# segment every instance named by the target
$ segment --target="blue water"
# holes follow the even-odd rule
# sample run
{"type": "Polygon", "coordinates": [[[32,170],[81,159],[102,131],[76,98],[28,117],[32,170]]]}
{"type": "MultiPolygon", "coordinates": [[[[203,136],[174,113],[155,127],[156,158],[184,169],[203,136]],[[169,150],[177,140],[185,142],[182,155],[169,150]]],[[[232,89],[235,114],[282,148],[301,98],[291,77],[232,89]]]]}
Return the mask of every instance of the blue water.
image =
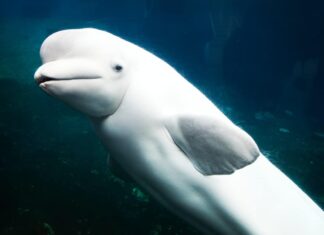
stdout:
{"type": "Polygon", "coordinates": [[[280,1],[237,0],[219,1],[152,0],[88,1],[81,0],[67,1],[14,1],[2,0],[0,4],[0,206],[0,235],[101,234],[125,235],[134,234],[149,235],[168,234],[189,235],[200,234],[196,230],[167,211],[121,171],[111,172],[106,166],[106,153],[85,117],[46,95],[34,84],[33,73],[40,64],[38,50],[45,37],[58,30],[69,28],[96,27],[116,34],[149,50],[168,62],[216,103],[232,120],[251,134],[265,154],[323,208],[324,204],[324,57],[324,4],[316,0],[280,1]]]}

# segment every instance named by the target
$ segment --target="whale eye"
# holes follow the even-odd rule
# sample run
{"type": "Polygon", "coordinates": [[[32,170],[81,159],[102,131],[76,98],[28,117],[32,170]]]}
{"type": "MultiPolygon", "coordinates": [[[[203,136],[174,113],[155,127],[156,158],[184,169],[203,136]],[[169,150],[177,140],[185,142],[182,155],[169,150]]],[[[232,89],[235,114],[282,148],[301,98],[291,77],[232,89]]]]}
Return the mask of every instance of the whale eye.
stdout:
{"type": "Polygon", "coordinates": [[[113,67],[113,68],[115,72],[121,72],[123,69],[124,68],[120,65],[118,64],[113,67]]]}

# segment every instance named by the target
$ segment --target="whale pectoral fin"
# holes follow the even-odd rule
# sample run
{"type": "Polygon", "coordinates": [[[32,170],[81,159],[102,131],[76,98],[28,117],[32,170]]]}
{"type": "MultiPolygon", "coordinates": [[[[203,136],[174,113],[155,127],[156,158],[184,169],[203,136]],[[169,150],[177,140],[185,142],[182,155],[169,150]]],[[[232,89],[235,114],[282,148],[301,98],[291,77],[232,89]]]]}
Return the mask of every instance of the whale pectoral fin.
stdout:
{"type": "Polygon", "coordinates": [[[258,147],[252,138],[244,131],[230,122],[215,118],[206,116],[182,116],[169,119],[166,123],[166,127],[175,143],[185,154],[191,161],[197,170],[204,175],[225,174],[229,174],[250,164],[255,161],[260,154],[258,147]]]}

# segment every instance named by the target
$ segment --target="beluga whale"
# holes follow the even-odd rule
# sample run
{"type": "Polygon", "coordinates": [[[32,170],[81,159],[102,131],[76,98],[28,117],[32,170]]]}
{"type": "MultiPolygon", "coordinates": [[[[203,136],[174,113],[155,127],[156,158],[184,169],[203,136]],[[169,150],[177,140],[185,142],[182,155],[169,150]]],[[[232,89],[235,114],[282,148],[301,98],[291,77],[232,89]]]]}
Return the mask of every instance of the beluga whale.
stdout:
{"type": "Polygon", "coordinates": [[[95,131],[110,154],[110,158],[123,169],[141,186],[164,206],[205,234],[252,235],[324,235],[324,222],[323,211],[293,182],[262,154],[253,138],[229,119],[202,93],[167,63],[153,54],[138,46],[108,32],[92,28],[62,30],[47,37],[41,46],[40,53],[42,64],[35,72],[34,78],[41,89],[51,96],[55,97],[86,115],[92,123],[95,131]]]}

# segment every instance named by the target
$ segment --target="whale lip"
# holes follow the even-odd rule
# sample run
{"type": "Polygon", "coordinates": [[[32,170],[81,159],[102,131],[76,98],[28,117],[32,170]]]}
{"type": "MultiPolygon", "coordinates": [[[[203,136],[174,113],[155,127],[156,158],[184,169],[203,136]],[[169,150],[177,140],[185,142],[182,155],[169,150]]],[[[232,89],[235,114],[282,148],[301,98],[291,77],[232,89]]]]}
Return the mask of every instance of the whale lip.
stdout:
{"type": "Polygon", "coordinates": [[[36,72],[34,76],[35,82],[38,84],[36,85],[40,85],[46,82],[51,81],[73,80],[88,79],[97,79],[102,77],[100,76],[96,76],[84,78],[58,78],[44,75],[38,72],[36,72]]]}
{"type": "Polygon", "coordinates": [[[40,76],[35,76],[35,81],[37,84],[38,85],[44,84],[49,81],[53,81],[68,80],[72,80],[74,79],[66,78],[67,79],[60,78],[56,78],[44,75],[38,75],[40,76]]]}
{"type": "Polygon", "coordinates": [[[46,82],[51,81],[61,81],[74,80],[78,80],[95,79],[99,79],[102,77],[100,76],[96,77],[82,78],[56,78],[43,75],[41,75],[36,77],[35,76],[35,81],[39,86],[41,85],[45,85],[46,82]]]}

